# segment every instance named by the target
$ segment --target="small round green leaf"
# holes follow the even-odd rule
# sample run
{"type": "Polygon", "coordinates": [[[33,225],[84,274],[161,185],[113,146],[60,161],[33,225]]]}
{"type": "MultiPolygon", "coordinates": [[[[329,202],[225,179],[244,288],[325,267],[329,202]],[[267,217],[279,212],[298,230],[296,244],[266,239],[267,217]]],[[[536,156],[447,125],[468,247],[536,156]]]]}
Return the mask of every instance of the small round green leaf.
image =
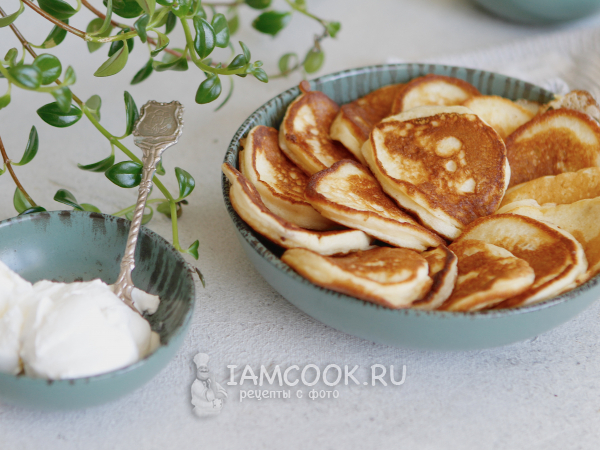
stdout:
{"type": "Polygon", "coordinates": [[[120,50],[119,50],[114,54],[106,61],[102,64],[94,74],[94,76],[101,77],[111,76],[121,71],[125,66],[127,62],[129,52],[128,51],[128,45],[122,45],[120,50]]]}
{"type": "Polygon", "coordinates": [[[22,213],[31,208],[33,208],[31,204],[24,195],[21,190],[17,187],[15,190],[13,197],[13,204],[15,208],[18,213],[22,213]]]}
{"type": "Polygon", "coordinates": [[[32,126],[23,156],[19,162],[14,162],[11,164],[18,166],[23,166],[30,162],[36,155],[38,150],[39,144],[39,139],[37,131],[35,127],[36,126],[32,126]]]}
{"type": "Polygon", "coordinates": [[[104,172],[114,165],[115,156],[111,154],[110,156],[98,162],[86,165],[76,164],[80,169],[93,172],[104,172]]]}
{"type": "MultiPolygon", "coordinates": [[[[147,205],[146,206],[144,210],[144,214],[142,216],[142,225],[143,225],[147,223],[152,219],[154,212],[153,208],[147,205]],[[149,212],[145,213],[146,210],[149,210],[149,212]]],[[[133,216],[135,211],[131,211],[125,214],[125,218],[129,220],[133,220],[133,216]]]]}
{"type": "Polygon", "coordinates": [[[245,58],[247,62],[250,62],[251,60],[251,54],[249,48],[241,41],[239,41],[240,47],[241,47],[245,58]]]}
{"type": "Polygon", "coordinates": [[[313,48],[307,54],[303,64],[304,70],[308,73],[314,73],[320,69],[324,61],[324,55],[323,51],[313,48]]]}
{"type": "Polygon", "coordinates": [[[286,53],[279,59],[278,66],[281,73],[284,74],[287,72],[298,63],[298,57],[296,53],[286,53]]]}
{"type": "Polygon", "coordinates": [[[201,83],[197,91],[195,98],[196,103],[200,104],[204,104],[209,103],[217,99],[221,92],[222,88],[220,80],[218,76],[211,74],[208,78],[201,83]]]}
{"type": "Polygon", "coordinates": [[[274,36],[278,34],[281,30],[287,26],[292,16],[291,12],[267,11],[258,16],[252,23],[252,25],[257,31],[274,36]]]}
{"type": "Polygon", "coordinates": [[[60,203],[65,204],[74,208],[75,209],[83,211],[84,209],[77,201],[74,195],[69,191],[65,189],[59,189],[54,196],[54,200],[60,203]]]}
{"type": "Polygon", "coordinates": [[[16,20],[20,14],[22,14],[24,10],[24,5],[21,1],[20,4],[19,8],[16,12],[6,16],[0,18],[0,28],[2,28],[8,26],[16,20]]]}
{"type": "Polygon", "coordinates": [[[339,22],[328,22],[326,26],[327,31],[330,36],[334,38],[335,38],[338,32],[340,31],[341,27],[341,23],[339,22]]]}
{"type": "Polygon", "coordinates": [[[179,197],[177,201],[181,200],[191,194],[195,187],[195,181],[193,177],[189,173],[183,169],[176,167],[175,172],[179,187],[179,197]]]}
{"type": "Polygon", "coordinates": [[[67,113],[69,111],[72,99],[72,92],[68,87],[63,85],[63,86],[59,88],[52,91],[51,94],[54,97],[59,108],[63,113],[67,113]]]}
{"type": "Polygon", "coordinates": [[[168,34],[167,35],[172,32],[175,27],[177,23],[177,18],[173,13],[169,11],[166,22],[165,27],[165,34],[168,34]]]}
{"type": "Polygon", "coordinates": [[[13,47],[13,48],[9,49],[6,54],[4,58],[4,62],[8,63],[9,67],[14,67],[16,64],[16,60],[18,56],[18,51],[17,49],[13,47]]]}
{"type": "Polygon", "coordinates": [[[170,41],[168,37],[166,35],[155,30],[153,30],[157,35],[157,44],[155,48],[151,53],[151,57],[154,57],[168,46],[170,41]]]}
{"type": "Polygon", "coordinates": [[[105,172],[105,176],[112,182],[118,186],[125,188],[132,188],[137,186],[141,183],[143,165],[133,161],[125,161],[116,164],[111,167],[105,172]]]}
{"type": "Polygon", "coordinates": [[[67,112],[62,112],[56,101],[43,106],[36,111],[40,118],[50,125],[61,128],[70,126],[76,123],[82,117],[82,111],[75,106],[71,106],[67,112]]]}
{"type": "Polygon", "coordinates": [[[268,76],[264,70],[260,68],[256,68],[254,69],[253,69],[252,73],[256,79],[264,83],[268,83],[268,76]]]}
{"type": "Polygon", "coordinates": [[[156,166],[156,172],[154,172],[158,175],[165,175],[166,172],[164,168],[162,163],[162,159],[160,160],[159,160],[156,166]]]}
{"type": "Polygon", "coordinates": [[[251,8],[258,9],[265,9],[269,7],[271,3],[271,0],[245,0],[246,5],[250,6],[251,8]]]}
{"type": "MultiPolygon", "coordinates": [[[[134,24],[134,27],[138,33],[140,39],[144,44],[147,40],[147,37],[146,28],[148,24],[150,16],[148,14],[144,14],[138,18],[134,24]]],[[[129,50],[131,51],[131,47],[129,50]]]]}
{"type": "Polygon", "coordinates": [[[174,1],[171,7],[172,12],[178,17],[183,18],[189,13],[191,5],[191,0],[177,0],[175,1],[174,1]]]}
{"type": "Polygon", "coordinates": [[[83,209],[83,210],[91,212],[101,213],[101,210],[95,206],[91,204],[87,203],[81,203],[80,205],[83,209]]]}
{"type": "Polygon", "coordinates": [[[186,58],[182,56],[183,57],[178,58],[172,54],[166,53],[163,57],[163,62],[153,61],[153,69],[159,72],[168,70],[179,71],[184,71],[188,70],[188,63],[186,58]]]}
{"type": "Polygon", "coordinates": [[[229,30],[229,34],[232,35],[236,33],[239,27],[239,15],[235,14],[227,20],[229,30]]]}
{"type": "Polygon", "coordinates": [[[194,41],[194,48],[201,59],[206,58],[214,49],[216,42],[215,33],[212,27],[205,19],[195,16],[193,19],[193,23],[196,34],[194,41]]]}
{"type": "MultiPolygon", "coordinates": [[[[60,44],[65,38],[67,34],[66,30],[58,26],[54,26],[49,34],[44,41],[41,46],[42,48],[47,49],[52,48],[60,44]]],[[[68,24],[68,20],[62,21],[66,24],[68,24]]]]}
{"type": "MultiPolygon", "coordinates": [[[[94,18],[88,25],[86,29],[86,33],[93,34],[97,37],[108,37],[111,33],[113,29],[113,26],[108,26],[102,33],[96,34],[104,25],[104,20],[98,18],[94,18]]],[[[102,43],[89,41],[87,44],[88,49],[90,53],[94,52],[100,48],[104,44],[102,43]]]]}
{"type": "Polygon", "coordinates": [[[212,17],[211,24],[215,34],[215,45],[220,48],[226,48],[229,44],[230,37],[230,33],[229,26],[227,20],[223,14],[217,13],[212,17]]]}
{"type": "Polygon", "coordinates": [[[85,103],[86,108],[87,107],[89,111],[94,117],[97,121],[100,121],[101,117],[100,112],[101,104],[101,100],[100,96],[96,95],[92,95],[85,103]]]}
{"type": "Polygon", "coordinates": [[[127,136],[131,134],[134,128],[135,124],[139,117],[139,111],[137,106],[133,98],[129,92],[125,91],[124,94],[124,99],[126,110],[126,131],[125,133],[127,136]]]}
{"type": "Polygon", "coordinates": [[[62,67],[60,61],[56,56],[49,54],[41,54],[36,57],[32,65],[40,70],[42,76],[41,81],[41,85],[46,85],[51,83],[55,81],[60,75],[62,71],[62,67]]]}
{"type": "Polygon", "coordinates": [[[46,12],[50,14],[56,18],[63,21],[67,19],[73,15],[77,12],[70,4],[62,0],[38,0],[38,4],[41,9],[46,12]]]}
{"type": "Polygon", "coordinates": [[[64,76],[63,83],[64,84],[69,86],[74,84],[76,81],[76,75],[74,69],[70,66],[68,66],[64,76]]]}
{"type": "MultiPolygon", "coordinates": [[[[143,10],[136,0],[113,0],[113,12],[121,17],[126,18],[132,18],[137,17],[142,14],[143,10]]],[[[107,0],[103,0],[104,5],[107,6],[107,0]]]]}
{"type": "Polygon", "coordinates": [[[198,253],[199,242],[197,239],[185,252],[191,255],[197,260],[199,256],[198,253]]]}
{"type": "Polygon", "coordinates": [[[137,2],[147,15],[150,17],[152,16],[155,10],[156,4],[156,0],[136,0],[137,2]]]}
{"type": "Polygon", "coordinates": [[[0,109],[2,109],[9,105],[11,100],[10,88],[4,95],[0,97],[0,109]]]}
{"type": "MultiPolygon", "coordinates": [[[[122,48],[124,44],[123,39],[118,41],[113,41],[109,49],[108,55],[109,57],[113,55],[122,48]]],[[[135,39],[131,38],[126,40],[128,48],[128,52],[132,51],[134,47],[134,40],[135,39]]],[[[121,35],[132,30],[129,28],[125,28],[117,33],[117,35],[121,35]]]]}
{"type": "Polygon", "coordinates": [[[132,79],[130,84],[134,85],[140,83],[150,76],[153,71],[153,60],[151,57],[150,59],[143,68],[139,70],[132,79]]]}
{"type": "Polygon", "coordinates": [[[42,74],[40,70],[36,67],[31,65],[19,65],[9,69],[9,74],[18,82],[27,88],[32,89],[36,89],[40,87],[42,79],[42,74]]]}
{"type": "Polygon", "coordinates": [[[243,54],[238,54],[231,62],[227,67],[227,69],[232,70],[238,69],[245,66],[248,62],[248,61],[243,54]]]}

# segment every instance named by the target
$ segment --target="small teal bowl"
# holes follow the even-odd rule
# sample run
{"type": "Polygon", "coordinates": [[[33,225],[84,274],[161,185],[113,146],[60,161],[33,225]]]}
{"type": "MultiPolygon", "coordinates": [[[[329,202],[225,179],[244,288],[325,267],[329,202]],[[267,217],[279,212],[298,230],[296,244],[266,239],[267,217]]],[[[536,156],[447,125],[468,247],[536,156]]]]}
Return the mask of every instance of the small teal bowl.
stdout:
{"type": "Polygon", "coordinates": [[[520,23],[542,25],[563,22],[583,18],[597,12],[600,8],[600,0],[472,0],[477,4],[492,13],[503,18],[520,23]]]}
{"type": "MultiPolygon", "coordinates": [[[[191,322],[195,298],[194,271],[171,244],[150,230],[142,226],[135,255],[136,267],[132,275],[135,286],[162,298],[156,313],[148,317],[152,329],[160,334],[161,345],[156,351],[136,363],[122,369],[96,376],[64,380],[46,380],[0,373],[0,402],[41,409],[72,409],[94,406],[117,399],[140,387],[152,378],[169,362],[181,345],[191,322]]],[[[63,282],[86,281],[98,278],[110,284],[116,281],[128,234],[130,222],[110,215],[78,211],[53,211],[20,216],[0,222],[0,260],[31,282],[46,279],[63,282]]]]}
{"type": "MultiPolygon", "coordinates": [[[[600,296],[599,276],[575,289],[562,295],[534,305],[514,309],[464,313],[437,311],[422,311],[411,309],[392,310],[317,286],[300,276],[280,260],[282,249],[255,233],[235,212],[229,200],[229,182],[223,175],[222,185],[225,204],[235,227],[237,236],[250,261],[269,284],[294,305],[312,317],[338,330],[379,343],[402,347],[439,350],[464,350],[496,347],[531,338],[568,320],[585,309],[600,296]]],[[[485,71],[441,65],[421,64],[399,64],[367,67],[339,72],[316,79],[310,83],[312,89],[322,91],[339,104],[347,103],[385,85],[406,82],[413,78],[431,73],[456,77],[471,83],[484,94],[503,96],[513,100],[521,98],[542,102],[552,99],[553,93],[520,80],[485,71]]],[[[237,131],[227,150],[224,161],[237,167],[241,141],[255,125],[265,125],[278,128],[291,101],[299,95],[299,89],[294,87],[271,99],[252,114],[237,131]]]]}

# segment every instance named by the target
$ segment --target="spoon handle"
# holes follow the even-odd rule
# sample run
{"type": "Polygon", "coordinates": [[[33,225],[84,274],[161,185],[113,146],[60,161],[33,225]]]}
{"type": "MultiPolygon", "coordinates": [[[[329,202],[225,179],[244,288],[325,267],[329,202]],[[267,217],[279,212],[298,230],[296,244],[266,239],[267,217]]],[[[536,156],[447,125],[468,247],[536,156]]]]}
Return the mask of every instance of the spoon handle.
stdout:
{"type": "Polygon", "coordinates": [[[178,102],[160,103],[151,100],[142,107],[140,117],[133,130],[134,142],[143,151],[143,161],[142,177],[139,187],[138,197],[131,224],[123,258],[120,265],[120,273],[113,289],[116,295],[135,311],[131,296],[134,285],[130,275],[135,267],[135,251],[147,198],[152,187],[153,175],[165,149],[177,143],[178,139],[182,132],[183,122],[182,118],[183,108],[178,102]]]}

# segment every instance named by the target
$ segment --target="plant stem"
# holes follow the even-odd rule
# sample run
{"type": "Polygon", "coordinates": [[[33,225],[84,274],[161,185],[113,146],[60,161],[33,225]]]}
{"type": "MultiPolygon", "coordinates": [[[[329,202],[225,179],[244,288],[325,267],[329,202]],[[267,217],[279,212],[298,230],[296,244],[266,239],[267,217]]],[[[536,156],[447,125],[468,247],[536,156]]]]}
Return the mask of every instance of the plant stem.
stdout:
{"type": "Polygon", "coordinates": [[[325,21],[314,15],[308,12],[306,9],[298,7],[295,3],[289,0],[285,0],[286,3],[294,10],[318,22],[323,26],[325,27],[326,25],[325,21]]]}
{"type": "MultiPolygon", "coordinates": [[[[35,58],[37,56],[30,45],[30,43],[24,38],[20,32],[12,22],[10,25],[9,25],[13,32],[21,43],[24,48],[35,58]]],[[[6,17],[6,14],[2,8],[0,6],[0,15],[2,15],[2,17],[6,17]]]]}
{"type": "Polygon", "coordinates": [[[8,157],[5,148],[0,137],[0,152],[2,156],[4,163],[17,187],[21,192],[27,200],[32,207],[38,206],[33,200],[30,195],[29,195],[21,184],[13,170],[11,163],[11,161],[8,157]]]}
{"type": "MultiPolygon", "coordinates": [[[[135,204],[116,212],[111,215],[118,216],[122,216],[134,210],[137,205],[135,204]]],[[[148,199],[146,202],[147,204],[152,203],[163,203],[168,201],[169,200],[161,199],[148,199]]]]}
{"type": "Polygon", "coordinates": [[[181,247],[179,241],[178,235],[177,214],[177,206],[176,202],[171,199],[169,202],[170,206],[171,214],[172,228],[173,242],[173,246],[179,251],[185,251],[181,247]]]}
{"type": "Polygon", "coordinates": [[[76,28],[72,27],[57,19],[51,15],[47,13],[40,8],[29,0],[22,0],[24,4],[25,4],[36,12],[41,15],[49,21],[53,23],[57,26],[81,38],[85,39],[86,33],[76,28]]]}

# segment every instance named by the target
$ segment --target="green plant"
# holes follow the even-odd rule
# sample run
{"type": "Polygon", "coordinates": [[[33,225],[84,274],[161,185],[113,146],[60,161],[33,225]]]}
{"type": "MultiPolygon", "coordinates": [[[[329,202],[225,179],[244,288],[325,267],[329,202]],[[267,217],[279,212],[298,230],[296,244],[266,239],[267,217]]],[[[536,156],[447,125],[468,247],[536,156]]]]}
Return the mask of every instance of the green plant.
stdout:
{"type": "MultiPolygon", "coordinates": [[[[250,75],[264,83],[269,78],[263,69],[261,60],[252,62],[250,49],[240,40],[238,54],[230,38],[239,26],[238,8],[249,7],[261,11],[252,23],[252,27],[262,33],[275,36],[288,24],[294,13],[302,14],[318,22],[322,27],[322,33],[314,37],[312,44],[302,59],[296,53],[287,53],[279,58],[277,78],[298,71],[306,74],[318,71],[323,62],[324,54],[320,44],[323,39],[335,36],[340,29],[340,23],[322,20],[309,12],[304,0],[283,0],[288,7],[286,11],[271,9],[271,0],[233,0],[227,3],[203,3],[199,0],[104,0],[105,11],[101,12],[85,0],[74,0],[75,7],[64,0],[37,0],[37,5],[31,0],[19,0],[19,9],[9,15],[0,8],[0,28],[9,26],[22,44],[22,49],[10,48],[0,63],[0,77],[7,81],[7,90],[0,98],[0,110],[10,105],[12,87],[50,94],[54,100],[38,109],[37,113],[44,122],[55,127],[70,127],[85,116],[112,146],[110,155],[98,162],[79,166],[82,170],[103,173],[113,183],[126,189],[139,185],[142,170],[141,160],[122,143],[123,139],[130,135],[138,115],[136,103],[128,91],[123,92],[126,114],[125,132],[116,136],[100,124],[102,100],[96,94],[84,102],[72,92],[76,79],[75,70],[70,66],[64,70],[60,60],[50,53],[37,54],[34,49],[48,50],[60,44],[69,33],[85,40],[89,52],[96,52],[105,44],[109,44],[107,59],[100,65],[94,75],[104,77],[116,74],[124,68],[137,39],[148,46],[149,60],[134,76],[130,83],[136,84],[145,80],[154,72],[187,70],[191,66],[200,70],[205,77],[196,90],[195,102],[199,104],[211,103],[222,95],[222,77],[229,78],[228,93],[217,109],[223,106],[230,97],[233,87],[232,75],[244,77],[250,75]],[[55,25],[41,45],[31,44],[14,25],[26,6],[55,25]],[[70,26],[69,21],[83,6],[98,17],[90,21],[85,31],[70,26]],[[179,47],[172,46],[168,35],[178,25],[182,27],[186,41],[179,47]],[[216,48],[231,49],[227,61],[218,62],[211,58],[216,48]],[[121,150],[128,159],[115,164],[115,149],[121,150]],[[116,16],[134,21],[130,24],[114,20],[116,16]]],[[[195,185],[194,178],[182,168],[174,169],[180,191],[173,195],[159,179],[166,174],[160,165],[154,178],[154,184],[163,197],[149,199],[144,224],[150,220],[155,210],[170,217],[172,222],[173,244],[178,250],[198,258],[198,240],[184,250],[178,239],[178,219],[195,185]]],[[[16,184],[13,203],[19,215],[46,210],[32,199],[15,175],[14,166],[24,166],[34,158],[39,146],[38,132],[33,126],[22,159],[18,162],[11,161],[1,141],[0,147],[3,163],[0,175],[8,171],[16,184]]],[[[64,189],[58,189],[53,200],[79,210],[100,211],[94,205],[78,202],[74,194],[64,189]]],[[[131,205],[113,214],[120,216],[130,215],[135,208],[131,205]]]]}

